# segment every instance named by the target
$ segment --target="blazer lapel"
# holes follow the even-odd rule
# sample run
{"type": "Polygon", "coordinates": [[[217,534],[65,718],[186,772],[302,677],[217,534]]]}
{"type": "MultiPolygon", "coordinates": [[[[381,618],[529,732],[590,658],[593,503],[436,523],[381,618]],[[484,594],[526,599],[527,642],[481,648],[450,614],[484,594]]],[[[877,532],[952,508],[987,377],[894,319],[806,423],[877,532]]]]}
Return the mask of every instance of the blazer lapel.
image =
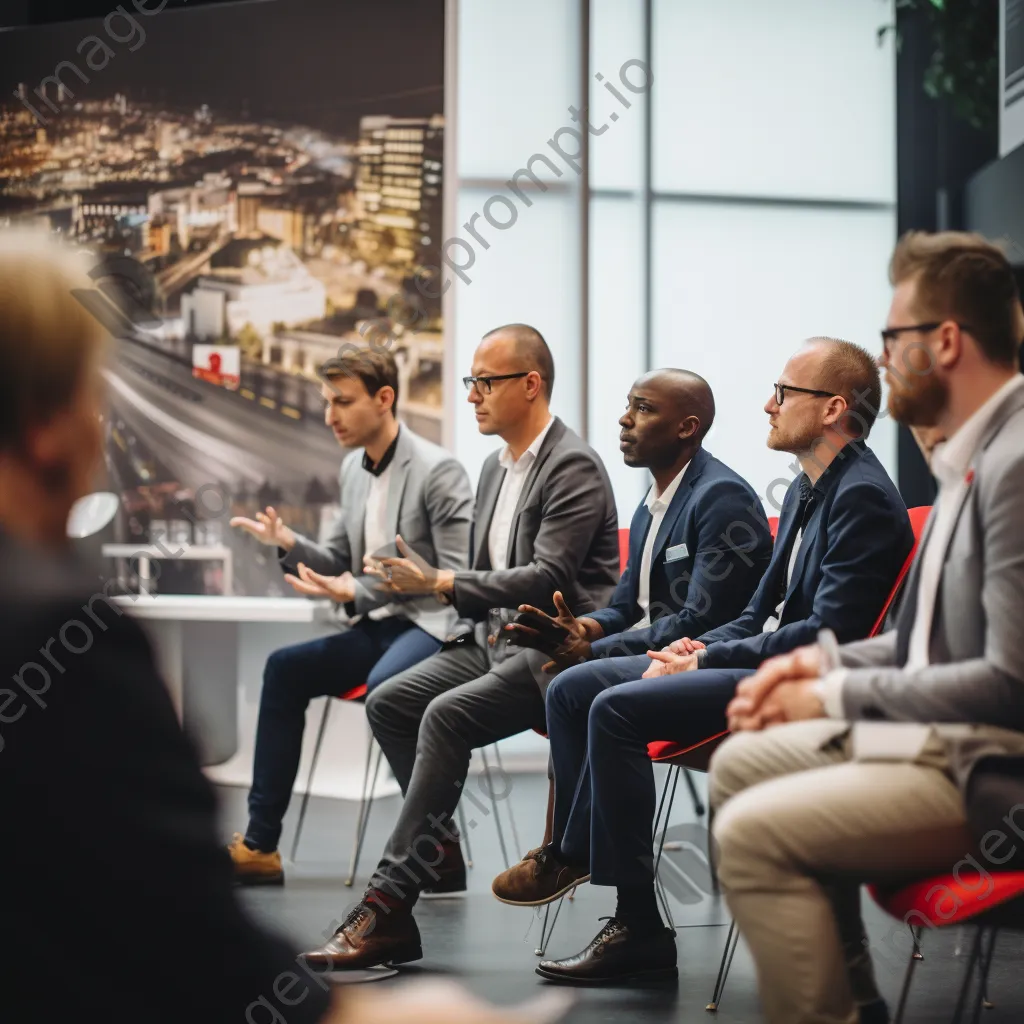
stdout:
{"type": "Polygon", "coordinates": [[[661,556],[678,519],[690,499],[693,486],[703,470],[708,455],[701,448],[691,460],[663,519],[652,550],[651,566],[653,567],[661,556]]]}
{"type": "Polygon", "coordinates": [[[349,534],[352,566],[353,574],[358,576],[362,571],[363,559],[365,552],[365,509],[369,491],[370,476],[359,463],[354,472],[350,474],[351,479],[346,482],[346,486],[351,487],[353,496],[349,507],[354,510],[354,514],[350,516],[346,527],[349,534]]]}
{"type": "Polygon", "coordinates": [[[909,643],[916,612],[923,556],[933,531],[935,517],[930,515],[908,575],[896,620],[897,641],[896,664],[900,666],[905,665],[909,652],[909,643]]]}
{"type": "Polygon", "coordinates": [[[559,418],[555,417],[545,437],[537,456],[529,470],[514,511],[508,541],[505,564],[511,567],[515,565],[514,555],[520,512],[526,506],[538,479],[540,471],[563,434],[565,429],[559,418]]]}
{"type": "Polygon", "coordinates": [[[412,457],[412,446],[406,435],[406,427],[400,433],[398,444],[390,469],[388,489],[386,529],[389,542],[393,541],[397,533],[402,501],[409,474],[412,457]]]}
{"type": "Polygon", "coordinates": [[[473,569],[485,569],[490,566],[488,550],[488,539],[497,501],[506,471],[496,460],[493,467],[481,481],[478,514],[474,527],[473,569]]]}
{"type": "MultiPolygon", "coordinates": [[[[800,546],[786,592],[785,601],[788,603],[799,584],[806,568],[810,546],[807,542],[807,536],[808,528],[814,526],[815,531],[824,511],[820,502],[813,512],[805,527],[800,546]]],[[[799,524],[795,524],[794,529],[799,529],[799,524]]],[[[785,565],[788,569],[788,558],[785,565]]]]}

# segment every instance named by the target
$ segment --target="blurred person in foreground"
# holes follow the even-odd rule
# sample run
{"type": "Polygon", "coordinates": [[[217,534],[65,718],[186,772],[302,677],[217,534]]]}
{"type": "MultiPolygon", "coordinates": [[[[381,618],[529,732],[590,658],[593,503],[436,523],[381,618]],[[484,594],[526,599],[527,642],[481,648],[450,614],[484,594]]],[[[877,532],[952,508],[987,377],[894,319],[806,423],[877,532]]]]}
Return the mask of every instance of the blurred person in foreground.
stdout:
{"type": "Polygon", "coordinates": [[[4,1019],[39,1022],[82,1020],[218,1024],[228,1021],[354,1024],[539,1020],[560,1011],[550,1004],[505,1013],[481,1004],[451,985],[346,992],[339,1000],[325,979],[287,945],[254,924],[235,901],[230,860],[218,840],[214,792],[204,778],[192,744],[182,732],[142,631],[108,596],[80,574],[67,548],[66,525],[70,509],[89,489],[102,454],[104,332],[71,293],[92,283],[77,259],[36,234],[0,233],[0,670],[0,802],[6,815],[0,874],[7,882],[0,918],[9,941],[0,969],[4,1019]]]}
{"type": "Polygon", "coordinates": [[[1011,811],[1024,804],[1024,651],[1020,625],[1024,607],[1024,539],[1020,527],[1024,490],[1024,380],[1017,368],[1023,315],[1013,273],[1003,253],[978,235],[909,233],[898,243],[889,268],[894,294],[882,343],[891,415],[918,432],[939,485],[938,496],[909,577],[895,629],[874,638],[837,647],[824,641],[769,661],[740,685],[727,714],[734,733],[712,760],[710,784],[723,890],[755,960],[765,1018],[772,1024],[857,1024],[856,978],[850,944],[860,940],[863,961],[871,962],[860,913],[859,884],[896,885],[949,872],[1021,869],[1024,856],[1001,848],[1014,827],[1011,811]]]}

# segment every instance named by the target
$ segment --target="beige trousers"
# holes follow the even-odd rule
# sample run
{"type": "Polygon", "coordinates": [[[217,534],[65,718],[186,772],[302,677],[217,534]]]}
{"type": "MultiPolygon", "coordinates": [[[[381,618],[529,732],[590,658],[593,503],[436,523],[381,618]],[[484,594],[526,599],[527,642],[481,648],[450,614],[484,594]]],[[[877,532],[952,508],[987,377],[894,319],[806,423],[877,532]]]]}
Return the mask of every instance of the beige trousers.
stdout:
{"type": "Polygon", "coordinates": [[[860,911],[860,884],[949,872],[976,847],[966,828],[961,795],[944,770],[944,758],[934,748],[916,762],[851,761],[846,738],[828,739],[837,729],[834,721],[816,719],[733,736],[715,754],[711,767],[710,787],[721,882],[730,908],[755,960],[763,1013],[770,1024],[858,1024],[857,1005],[873,998],[874,984],[860,911]]]}

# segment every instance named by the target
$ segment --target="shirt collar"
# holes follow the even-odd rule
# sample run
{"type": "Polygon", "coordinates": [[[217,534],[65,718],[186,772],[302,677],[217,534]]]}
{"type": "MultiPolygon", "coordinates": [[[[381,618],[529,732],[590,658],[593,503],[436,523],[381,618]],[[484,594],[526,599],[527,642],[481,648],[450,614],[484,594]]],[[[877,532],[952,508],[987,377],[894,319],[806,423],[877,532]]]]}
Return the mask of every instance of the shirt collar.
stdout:
{"type": "Polygon", "coordinates": [[[932,454],[931,467],[933,473],[942,486],[950,486],[966,474],[981,442],[1000,405],[1009,394],[1024,385],[1024,375],[1015,374],[975,411],[947,441],[936,446],[932,454]]]}
{"type": "Polygon", "coordinates": [[[646,507],[653,513],[656,507],[668,508],[677,492],[682,481],[692,460],[689,460],[659,496],[655,494],[657,484],[652,485],[645,500],[646,507]]]}
{"type": "Polygon", "coordinates": [[[512,455],[510,448],[507,444],[498,457],[500,465],[507,470],[515,468],[525,469],[536,459],[539,454],[542,445],[554,421],[554,417],[550,417],[547,423],[534,440],[517,460],[512,455]]]}
{"type": "Polygon", "coordinates": [[[380,477],[390,465],[395,455],[401,431],[399,427],[399,431],[377,464],[373,464],[365,450],[363,451],[362,464],[363,469],[375,477],[380,477]]]}
{"type": "Polygon", "coordinates": [[[812,497],[822,498],[832,490],[845,470],[857,460],[867,450],[864,440],[858,439],[848,443],[838,452],[813,485],[804,472],[799,479],[801,499],[808,499],[812,497]]]}

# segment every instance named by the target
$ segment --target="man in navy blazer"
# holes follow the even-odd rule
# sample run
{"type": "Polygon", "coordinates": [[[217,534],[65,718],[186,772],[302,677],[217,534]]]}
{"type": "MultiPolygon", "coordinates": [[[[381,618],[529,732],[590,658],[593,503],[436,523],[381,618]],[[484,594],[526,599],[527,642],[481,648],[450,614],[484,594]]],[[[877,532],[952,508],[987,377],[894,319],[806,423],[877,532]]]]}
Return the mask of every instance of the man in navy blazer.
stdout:
{"type": "Polygon", "coordinates": [[[802,472],[786,493],[773,558],[749,604],[736,619],[703,633],[685,633],[660,651],[569,668],[550,685],[545,706],[557,779],[552,844],[494,881],[495,894],[507,902],[533,906],[547,903],[583,880],[618,888],[616,915],[583,952],[567,960],[542,962],[538,973],[557,981],[616,981],[676,975],[675,933],[663,925],[655,899],[652,836],[655,796],[647,742],[664,738],[692,744],[726,729],[725,710],[738,682],[769,656],[806,644],[827,626],[843,642],[868,635],[914,542],[906,509],[892,481],[865,442],[880,404],[880,378],[873,358],[858,346],[832,339],[813,339],[789,360],[765,408],[771,424],[767,447],[796,454],[802,472]]]}
{"type": "Polygon", "coordinates": [[[713,423],[715,411],[713,393],[705,380],[694,373],[677,369],[661,369],[646,374],[633,383],[626,412],[619,420],[624,463],[632,467],[649,469],[656,482],[634,513],[630,527],[628,563],[606,607],[575,619],[560,593],[555,595],[556,617],[528,605],[510,629],[513,642],[547,651],[553,657],[547,668],[562,668],[594,659],[646,653],[684,635],[699,635],[727,622],[740,613],[768,567],[773,552],[770,529],[760,501],[750,484],[701,446],[713,423]]]}

